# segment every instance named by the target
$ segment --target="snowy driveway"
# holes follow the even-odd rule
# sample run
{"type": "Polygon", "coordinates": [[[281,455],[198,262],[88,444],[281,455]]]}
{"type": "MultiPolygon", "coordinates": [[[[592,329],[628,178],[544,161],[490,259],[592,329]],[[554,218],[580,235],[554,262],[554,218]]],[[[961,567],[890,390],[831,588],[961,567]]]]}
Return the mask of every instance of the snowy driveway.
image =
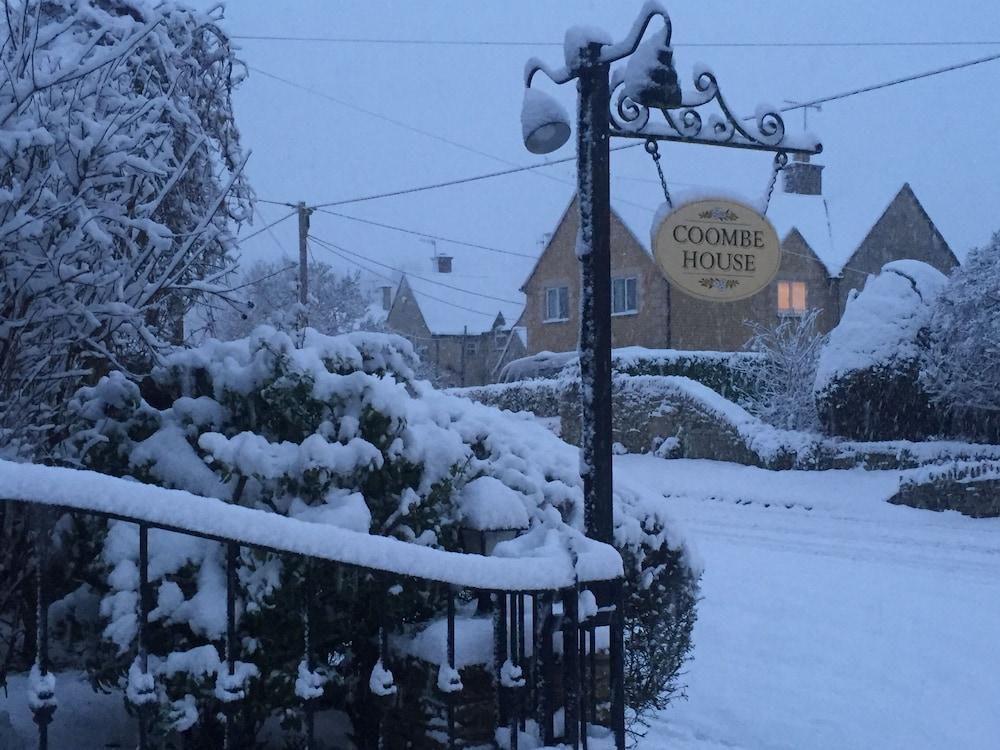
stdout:
{"type": "Polygon", "coordinates": [[[673,515],[683,526],[706,567],[695,635],[695,650],[687,678],[689,700],[672,705],[653,726],[641,748],[784,750],[923,750],[985,750],[1000,747],[1000,519],[979,520],[892,506],[883,501],[896,490],[896,473],[860,471],[776,472],[708,461],[682,460],[666,461],[649,456],[617,456],[615,482],[665,494],[673,515]]]}

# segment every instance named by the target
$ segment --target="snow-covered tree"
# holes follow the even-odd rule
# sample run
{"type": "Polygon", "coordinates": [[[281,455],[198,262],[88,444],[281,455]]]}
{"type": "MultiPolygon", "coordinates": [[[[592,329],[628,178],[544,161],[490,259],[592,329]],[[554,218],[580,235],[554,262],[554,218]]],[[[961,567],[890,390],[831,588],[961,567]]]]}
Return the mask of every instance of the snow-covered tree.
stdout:
{"type": "Polygon", "coordinates": [[[928,341],[920,380],[937,402],[953,412],[958,422],[955,427],[968,430],[977,438],[995,439],[1000,422],[1000,231],[987,245],[971,250],[963,264],[954,270],[945,289],[937,299],[928,327],[928,341]]]}
{"type": "Polygon", "coordinates": [[[826,338],[816,330],[816,323],[820,310],[813,309],[799,317],[785,318],[776,325],[768,326],[753,322],[747,323],[753,335],[745,346],[747,350],[761,353],[763,357],[758,360],[733,358],[733,366],[745,380],[748,392],[742,404],[753,414],[778,427],[786,429],[811,430],[816,428],[818,422],[813,388],[820,351],[826,338]]]}
{"type": "Polygon", "coordinates": [[[887,263],[877,276],[870,276],[862,290],[852,292],[840,322],[830,333],[820,353],[815,384],[818,411],[825,427],[832,433],[863,440],[919,439],[940,431],[940,421],[919,381],[919,374],[927,328],[935,302],[946,283],[946,277],[928,264],[913,259],[887,263]]]}
{"type": "Polygon", "coordinates": [[[147,369],[167,345],[183,340],[183,315],[197,297],[225,293],[225,279],[232,269],[233,225],[249,217],[251,195],[241,173],[245,162],[229,96],[243,73],[220,26],[221,9],[198,13],[173,0],[9,0],[0,32],[0,217],[0,442],[20,441],[37,453],[49,438],[62,405],[79,384],[113,368],[133,374],[147,369]]]}
{"type": "Polygon", "coordinates": [[[235,305],[226,305],[213,313],[215,335],[224,340],[246,337],[257,326],[265,324],[286,332],[301,326],[303,314],[310,327],[329,336],[361,329],[372,330],[375,324],[369,317],[369,302],[362,286],[359,273],[340,274],[328,264],[312,260],[308,265],[309,297],[304,311],[299,303],[297,263],[286,257],[276,261],[259,261],[244,272],[238,285],[241,302],[235,305]]]}

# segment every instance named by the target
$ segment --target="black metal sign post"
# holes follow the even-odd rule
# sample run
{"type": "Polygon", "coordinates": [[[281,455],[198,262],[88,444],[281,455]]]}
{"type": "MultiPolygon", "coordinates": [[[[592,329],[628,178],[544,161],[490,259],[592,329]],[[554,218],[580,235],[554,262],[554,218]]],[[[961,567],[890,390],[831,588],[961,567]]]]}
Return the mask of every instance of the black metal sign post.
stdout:
{"type": "MultiPolygon", "coordinates": [[[[672,28],[668,14],[657,2],[647,2],[625,40],[611,44],[581,38],[575,64],[554,71],[533,58],[525,68],[525,110],[522,116],[525,145],[532,153],[547,154],[561,147],[569,138],[570,128],[557,103],[530,87],[535,74],[542,71],[557,85],[576,79],[578,88],[577,127],[577,180],[580,223],[576,251],[581,263],[581,285],[579,349],[581,373],[581,473],[584,485],[587,536],[606,543],[613,543],[610,212],[610,138],[614,136],[654,141],[670,141],[774,152],[776,169],[787,160],[788,153],[821,153],[822,144],[808,138],[787,138],[783,119],[777,111],[761,111],[750,119],[735,116],[721,95],[714,73],[706,69],[695,70],[694,91],[683,97],[673,65],[670,44],[672,28]],[[640,63],[651,62],[638,78],[619,67],[609,79],[611,64],[632,56],[642,44],[647,45],[640,63]],[[642,39],[652,19],[661,16],[665,28],[644,43],[642,39]],[[654,109],[662,113],[662,121],[651,121],[654,109]]],[[[623,677],[619,671],[612,687],[613,725],[617,747],[624,750],[623,677]]],[[[611,635],[612,651],[620,654],[623,634],[620,615],[611,635]]],[[[609,592],[601,606],[615,607],[609,592]]]]}
{"type": "Polygon", "coordinates": [[[582,57],[584,63],[578,78],[578,119],[577,138],[578,170],[577,183],[580,220],[577,251],[581,261],[581,317],[579,346],[584,415],[581,425],[581,472],[584,486],[586,531],[588,536],[610,543],[613,537],[612,498],[612,413],[610,233],[609,69],[609,64],[600,61],[601,45],[591,44],[582,57]]]}

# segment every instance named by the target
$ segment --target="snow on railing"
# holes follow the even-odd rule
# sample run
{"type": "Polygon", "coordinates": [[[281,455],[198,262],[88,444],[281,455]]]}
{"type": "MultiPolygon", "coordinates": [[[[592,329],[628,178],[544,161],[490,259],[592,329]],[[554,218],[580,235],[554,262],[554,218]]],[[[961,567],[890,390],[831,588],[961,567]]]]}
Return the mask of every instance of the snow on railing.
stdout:
{"type": "MultiPolygon", "coordinates": [[[[138,748],[147,750],[149,714],[154,708],[157,672],[152,668],[148,632],[151,620],[152,584],[149,579],[149,529],[157,528],[226,544],[226,612],[225,659],[218,662],[215,695],[224,705],[226,747],[235,746],[237,713],[257,666],[238,660],[242,645],[237,632],[238,563],[240,546],[249,546],[447,584],[444,658],[439,658],[437,686],[442,695],[453,696],[464,689],[459,669],[468,655],[456,652],[456,589],[478,589],[484,614],[491,617],[499,712],[497,727],[509,725],[512,749],[528,715],[539,716],[542,740],[551,745],[560,735],[567,746],[577,749],[597,716],[597,651],[609,653],[610,722],[617,749],[625,747],[623,646],[624,608],[621,556],[611,546],[592,541],[573,529],[539,527],[496,549],[500,556],[454,553],[323,524],[311,523],[206,497],[81,470],[0,461],[0,502],[42,505],[57,511],[81,512],[139,525],[139,542],[136,658],[129,672],[126,695],[138,716],[138,748]],[[607,606],[581,609],[577,601],[597,601],[585,587],[589,582],[601,591],[607,606]],[[561,668],[553,650],[558,636],[562,645],[561,668]],[[537,649],[538,657],[525,672],[522,666],[537,649]],[[607,630],[609,640],[598,639],[597,630],[607,630]],[[561,707],[554,685],[561,683],[561,707]],[[556,715],[564,716],[559,736],[556,715]]],[[[36,658],[31,680],[31,707],[38,727],[38,749],[47,750],[50,723],[56,710],[55,681],[48,664],[48,540],[44,520],[38,519],[36,542],[38,624],[36,658]]],[[[325,678],[315,670],[315,653],[309,636],[312,604],[308,596],[301,615],[306,633],[295,692],[303,701],[307,749],[316,749],[314,723],[315,699],[322,696],[325,678]]],[[[395,695],[397,688],[388,660],[391,654],[387,624],[380,626],[378,659],[371,671],[370,688],[377,696],[395,695]]],[[[445,700],[447,736],[452,747],[457,734],[455,700],[445,700]]],[[[305,590],[312,591],[311,565],[305,567],[305,590]]]]}
{"type": "Polygon", "coordinates": [[[83,470],[0,461],[0,500],[23,501],[92,513],[210,539],[312,557],[384,572],[473,588],[510,591],[555,590],[585,582],[615,579],[623,575],[622,560],[613,547],[591,540],[576,532],[564,530],[563,534],[572,534],[577,558],[576,567],[558,534],[550,534],[539,546],[518,557],[485,556],[433,549],[389,537],[372,535],[328,525],[307,522],[269,512],[240,506],[178,490],[167,489],[83,470]]]}

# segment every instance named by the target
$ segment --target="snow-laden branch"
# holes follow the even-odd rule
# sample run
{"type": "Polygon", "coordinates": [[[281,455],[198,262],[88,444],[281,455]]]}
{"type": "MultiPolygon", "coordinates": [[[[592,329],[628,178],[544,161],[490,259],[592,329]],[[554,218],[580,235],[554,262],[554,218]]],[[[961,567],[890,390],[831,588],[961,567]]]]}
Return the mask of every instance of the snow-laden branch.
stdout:
{"type": "Polygon", "coordinates": [[[0,191],[0,235],[5,251],[0,259],[0,445],[11,434],[51,420],[75,382],[70,373],[99,372],[126,362],[130,371],[142,371],[171,343],[183,341],[183,317],[194,301],[207,294],[225,294],[235,243],[234,224],[249,217],[252,196],[242,171],[246,160],[232,116],[231,90],[241,74],[228,41],[218,28],[219,11],[194,12],[171,0],[123,0],[113,3],[56,3],[24,0],[7,6],[5,37],[0,44],[0,191]]]}

